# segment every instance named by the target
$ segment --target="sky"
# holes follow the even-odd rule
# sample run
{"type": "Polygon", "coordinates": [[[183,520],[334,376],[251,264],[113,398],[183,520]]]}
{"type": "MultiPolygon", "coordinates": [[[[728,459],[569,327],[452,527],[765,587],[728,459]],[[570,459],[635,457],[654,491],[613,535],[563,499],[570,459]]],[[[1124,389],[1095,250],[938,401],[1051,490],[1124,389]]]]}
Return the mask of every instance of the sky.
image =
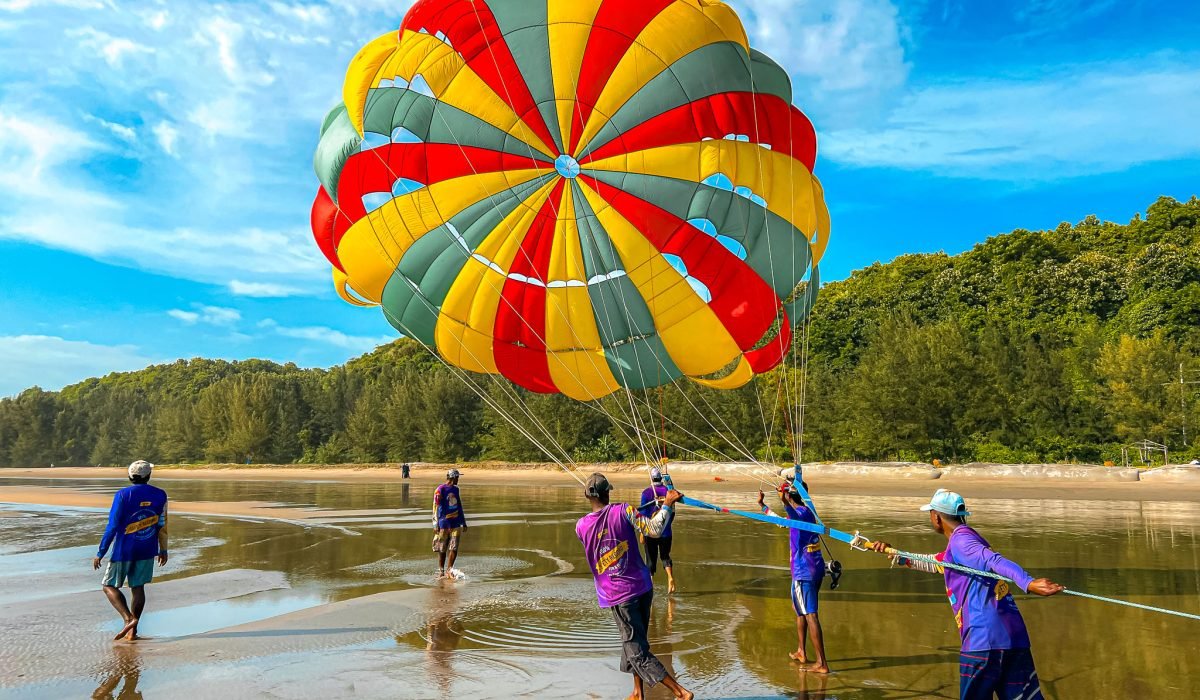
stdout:
{"type": "MultiPolygon", "coordinates": [[[[317,184],[311,165],[321,119],[339,97],[345,67],[360,45],[399,26],[407,0],[249,1],[0,0],[0,397],[34,385],[53,390],[82,379],[183,358],[262,358],[308,366],[336,365],[396,336],[378,311],[347,306],[332,292],[328,267],[312,242],[307,215],[317,184]]],[[[1123,223],[1162,195],[1184,199],[1200,192],[1200,46],[1200,3],[1132,0],[921,1],[857,0],[734,0],[753,45],[778,60],[792,76],[795,102],[814,121],[820,138],[816,173],[824,185],[833,221],[832,241],[822,265],[823,280],[842,279],[858,268],[911,252],[961,252],[986,238],[1015,228],[1046,229],[1092,215],[1123,223]]]]}

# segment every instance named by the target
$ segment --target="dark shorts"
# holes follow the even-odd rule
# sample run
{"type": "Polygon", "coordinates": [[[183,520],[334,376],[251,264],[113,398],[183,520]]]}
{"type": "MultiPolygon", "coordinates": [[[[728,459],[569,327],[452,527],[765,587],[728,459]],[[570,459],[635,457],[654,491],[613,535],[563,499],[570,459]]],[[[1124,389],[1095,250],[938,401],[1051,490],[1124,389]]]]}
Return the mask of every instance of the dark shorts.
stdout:
{"type": "Polygon", "coordinates": [[[646,684],[653,686],[663,681],[668,674],[664,666],[650,651],[647,631],[651,613],[653,590],[611,608],[622,640],[622,656],[620,670],[625,673],[635,674],[646,684]]]}
{"type": "Polygon", "coordinates": [[[796,579],[792,581],[791,597],[796,616],[803,616],[809,614],[814,614],[818,612],[818,593],[824,577],[814,580],[796,579]]]}
{"type": "Polygon", "coordinates": [[[960,700],[992,700],[994,696],[1000,700],[1043,700],[1030,649],[1011,649],[965,652],[960,652],[960,700]]]}
{"type": "Polygon", "coordinates": [[[660,558],[664,567],[673,567],[671,556],[672,537],[666,537],[660,538],[644,537],[649,568],[652,574],[656,572],[657,568],[657,564],[660,558]]]}

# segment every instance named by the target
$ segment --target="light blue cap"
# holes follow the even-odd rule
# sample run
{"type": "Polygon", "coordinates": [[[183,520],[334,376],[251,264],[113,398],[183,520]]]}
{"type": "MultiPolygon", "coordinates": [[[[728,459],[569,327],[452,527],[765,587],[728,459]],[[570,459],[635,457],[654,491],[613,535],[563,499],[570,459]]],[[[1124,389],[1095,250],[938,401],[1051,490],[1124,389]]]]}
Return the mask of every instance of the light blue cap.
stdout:
{"type": "Polygon", "coordinates": [[[921,507],[921,511],[933,511],[962,518],[972,515],[967,510],[964,499],[960,494],[944,489],[938,489],[929,503],[921,507]]]}

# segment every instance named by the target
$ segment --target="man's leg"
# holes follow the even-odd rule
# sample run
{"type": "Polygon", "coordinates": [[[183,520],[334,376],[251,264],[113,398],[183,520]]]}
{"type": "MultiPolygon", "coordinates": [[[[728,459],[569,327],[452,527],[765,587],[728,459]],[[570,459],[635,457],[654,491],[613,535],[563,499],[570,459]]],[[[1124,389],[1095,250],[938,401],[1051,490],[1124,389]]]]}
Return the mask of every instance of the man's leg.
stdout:
{"type": "Polygon", "coordinates": [[[447,547],[448,551],[446,567],[447,572],[452,569],[457,558],[458,548],[461,531],[459,528],[455,528],[450,531],[449,540],[447,547]]]}
{"type": "Polygon", "coordinates": [[[995,688],[996,695],[1002,700],[1042,700],[1043,696],[1030,649],[1013,649],[1000,652],[1003,660],[1001,664],[1001,675],[995,688]]]}
{"type": "Polygon", "coordinates": [[[143,584],[138,586],[131,586],[131,598],[132,626],[127,633],[126,638],[131,641],[136,641],[138,638],[138,626],[144,610],[146,601],[145,588],[143,584]]]}
{"type": "Polygon", "coordinates": [[[668,594],[673,594],[676,590],[676,584],[673,572],[673,562],[671,556],[672,537],[659,539],[659,547],[661,559],[668,578],[668,594]]]}
{"type": "Polygon", "coordinates": [[[805,670],[816,673],[829,673],[829,668],[827,663],[823,641],[823,633],[819,619],[818,614],[814,612],[806,615],[809,638],[813,645],[815,654],[814,665],[805,669],[805,670]]]}
{"type": "Polygon", "coordinates": [[[124,623],[122,628],[114,638],[114,640],[119,640],[126,636],[131,628],[136,627],[136,620],[130,610],[122,593],[118,587],[112,585],[104,584],[103,590],[108,600],[121,617],[124,623]]]}
{"type": "Polygon", "coordinates": [[[1000,652],[993,650],[991,651],[961,652],[959,665],[960,673],[960,700],[993,700],[995,690],[1000,674],[1000,665],[1001,661],[1000,652]]]}
{"type": "Polygon", "coordinates": [[[692,700],[693,694],[682,687],[666,670],[660,661],[650,653],[647,632],[654,593],[651,591],[634,600],[612,608],[623,641],[621,671],[634,674],[641,682],[635,681],[635,697],[641,697],[639,694],[647,681],[651,686],[661,683],[673,693],[674,697],[686,700],[692,700]]]}
{"type": "Polygon", "coordinates": [[[439,566],[438,567],[438,578],[441,578],[444,573],[446,564],[446,542],[447,538],[444,530],[437,530],[434,535],[433,544],[433,549],[438,555],[439,566]]]}
{"type": "Polygon", "coordinates": [[[789,653],[789,658],[801,663],[807,663],[806,644],[808,622],[807,611],[803,597],[802,581],[793,579],[790,593],[796,618],[798,643],[796,651],[789,653]]]}

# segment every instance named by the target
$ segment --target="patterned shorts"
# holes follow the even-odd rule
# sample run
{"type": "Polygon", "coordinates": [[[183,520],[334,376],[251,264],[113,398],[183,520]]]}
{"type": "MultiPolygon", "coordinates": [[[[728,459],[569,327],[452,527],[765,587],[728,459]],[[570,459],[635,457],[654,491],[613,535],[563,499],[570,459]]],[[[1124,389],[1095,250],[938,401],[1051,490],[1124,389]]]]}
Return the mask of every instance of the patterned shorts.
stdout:
{"type": "Polygon", "coordinates": [[[462,528],[456,527],[436,530],[433,536],[432,547],[434,552],[457,551],[462,528]]]}

